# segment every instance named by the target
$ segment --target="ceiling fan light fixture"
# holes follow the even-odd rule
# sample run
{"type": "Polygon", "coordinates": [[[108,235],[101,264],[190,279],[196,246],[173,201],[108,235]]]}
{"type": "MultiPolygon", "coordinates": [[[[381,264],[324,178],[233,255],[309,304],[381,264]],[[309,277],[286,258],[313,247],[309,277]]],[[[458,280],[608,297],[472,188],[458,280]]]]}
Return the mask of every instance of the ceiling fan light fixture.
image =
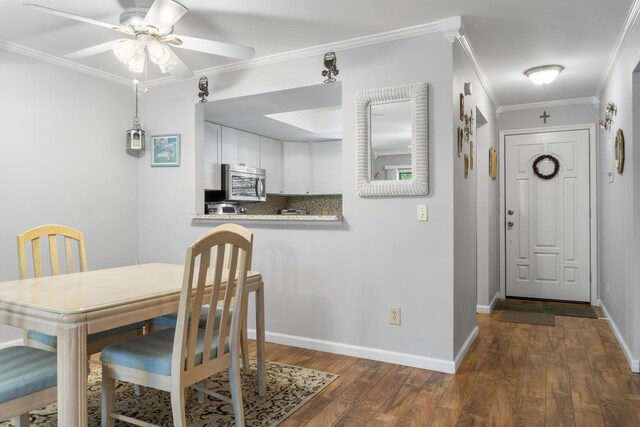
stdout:
{"type": "Polygon", "coordinates": [[[123,40],[113,44],[112,49],[116,57],[122,62],[126,64],[135,54],[138,48],[137,44],[135,40],[123,40]]]}
{"type": "Polygon", "coordinates": [[[168,48],[160,43],[154,40],[150,40],[147,45],[147,50],[150,58],[152,62],[158,65],[162,65],[167,63],[170,58],[170,52],[168,48]]]}
{"type": "Polygon", "coordinates": [[[136,73],[142,73],[144,70],[145,58],[144,53],[141,54],[137,52],[124,64],[133,72],[136,73]]]}
{"type": "Polygon", "coordinates": [[[539,66],[528,69],[524,73],[534,84],[539,85],[544,85],[552,83],[558,76],[565,67],[558,65],[545,65],[543,66],[539,66]]]}

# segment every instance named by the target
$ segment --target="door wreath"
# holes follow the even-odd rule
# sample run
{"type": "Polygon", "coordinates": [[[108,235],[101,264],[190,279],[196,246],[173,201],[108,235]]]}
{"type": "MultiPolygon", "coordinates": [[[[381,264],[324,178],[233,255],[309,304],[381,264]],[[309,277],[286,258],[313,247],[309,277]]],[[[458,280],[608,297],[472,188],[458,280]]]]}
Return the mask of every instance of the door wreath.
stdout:
{"type": "Polygon", "coordinates": [[[551,155],[546,154],[538,156],[534,161],[532,166],[534,174],[541,179],[547,180],[551,179],[556,176],[559,171],[560,164],[558,159],[551,155]],[[554,168],[552,172],[548,174],[544,174],[539,171],[538,167],[538,163],[545,160],[549,160],[553,162],[554,168]]]}

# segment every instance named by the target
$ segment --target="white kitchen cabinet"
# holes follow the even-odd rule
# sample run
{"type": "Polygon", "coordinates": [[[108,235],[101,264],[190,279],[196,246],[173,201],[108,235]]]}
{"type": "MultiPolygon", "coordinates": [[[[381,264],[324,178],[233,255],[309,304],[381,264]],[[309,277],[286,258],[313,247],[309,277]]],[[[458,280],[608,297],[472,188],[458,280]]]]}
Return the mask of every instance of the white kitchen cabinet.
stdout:
{"type": "Polygon", "coordinates": [[[204,166],[203,170],[204,178],[204,189],[221,189],[221,178],[220,155],[220,140],[221,126],[210,122],[204,121],[204,166]]]}
{"type": "Polygon", "coordinates": [[[342,194],[342,164],[341,160],[342,154],[342,140],[337,141],[317,142],[309,143],[310,148],[311,170],[311,194],[320,195],[342,194]]]}
{"type": "Polygon", "coordinates": [[[244,164],[250,167],[259,167],[260,160],[259,153],[259,141],[260,137],[258,135],[251,133],[242,131],[240,136],[239,157],[239,162],[244,164]]]}
{"type": "Polygon", "coordinates": [[[259,163],[259,136],[254,134],[225,126],[221,126],[221,163],[236,164],[242,163],[250,167],[258,167],[259,163]]]}
{"type": "Polygon", "coordinates": [[[260,168],[265,169],[266,173],[266,192],[269,194],[283,194],[282,177],[282,142],[268,137],[260,136],[259,147],[260,156],[259,161],[260,168]]]}
{"type": "Polygon", "coordinates": [[[305,195],[310,193],[310,154],[309,143],[303,142],[290,142],[286,141],[282,143],[283,155],[283,193],[291,195],[300,194],[305,195]]]}

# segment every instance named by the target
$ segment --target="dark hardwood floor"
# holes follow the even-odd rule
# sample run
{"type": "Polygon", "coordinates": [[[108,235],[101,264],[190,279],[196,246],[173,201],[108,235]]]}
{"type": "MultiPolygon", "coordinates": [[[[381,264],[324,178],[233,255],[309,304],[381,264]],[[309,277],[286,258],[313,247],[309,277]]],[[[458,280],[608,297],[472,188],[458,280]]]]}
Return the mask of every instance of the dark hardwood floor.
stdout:
{"type": "Polygon", "coordinates": [[[640,375],[631,372],[624,356],[606,320],[557,316],[556,327],[498,322],[500,312],[478,316],[479,334],[458,372],[454,375],[267,343],[267,360],[306,367],[339,374],[339,378],[282,423],[281,427],[302,426],[459,426],[475,425],[512,426],[640,426],[640,375]]]}

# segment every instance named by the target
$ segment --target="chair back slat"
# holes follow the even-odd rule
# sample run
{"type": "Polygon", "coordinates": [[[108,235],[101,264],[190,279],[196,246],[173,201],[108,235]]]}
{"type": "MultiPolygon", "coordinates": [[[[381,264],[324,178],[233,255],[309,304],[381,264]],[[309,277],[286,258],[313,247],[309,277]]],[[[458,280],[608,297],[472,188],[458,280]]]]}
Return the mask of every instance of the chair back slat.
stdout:
{"type": "Polygon", "coordinates": [[[233,224],[226,224],[215,228],[188,248],[185,263],[185,270],[177,320],[172,359],[172,375],[182,375],[193,369],[198,369],[203,365],[215,363],[216,359],[230,356],[237,357],[240,320],[244,315],[242,304],[242,295],[248,271],[248,262],[253,244],[253,234],[243,227],[233,224]],[[199,330],[199,321],[203,304],[211,304],[205,328],[199,330]],[[198,336],[204,333],[202,361],[196,358],[198,336]],[[213,356],[210,350],[214,336],[217,341],[218,352],[213,356]],[[216,307],[221,296],[221,318],[216,322],[216,307]],[[211,289],[211,298],[205,298],[208,285],[211,289]],[[227,272],[226,286],[221,285],[227,272]]]}
{"type": "Polygon", "coordinates": [[[26,254],[26,246],[31,244],[32,264],[34,277],[42,277],[45,273],[43,267],[42,245],[46,244],[49,255],[49,259],[51,275],[57,275],[61,273],[58,251],[58,243],[59,237],[63,238],[66,273],[76,272],[74,258],[74,245],[77,245],[77,263],[79,271],[87,271],[86,257],[84,245],[84,236],[82,232],[66,226],[53,224],[40,226],[29,230],[17,236],[19,270],[19,277],[22,279],[29,277],[29,264],[26,254]],[[46,235],[46,243],[41,243],[46,235]]]}

